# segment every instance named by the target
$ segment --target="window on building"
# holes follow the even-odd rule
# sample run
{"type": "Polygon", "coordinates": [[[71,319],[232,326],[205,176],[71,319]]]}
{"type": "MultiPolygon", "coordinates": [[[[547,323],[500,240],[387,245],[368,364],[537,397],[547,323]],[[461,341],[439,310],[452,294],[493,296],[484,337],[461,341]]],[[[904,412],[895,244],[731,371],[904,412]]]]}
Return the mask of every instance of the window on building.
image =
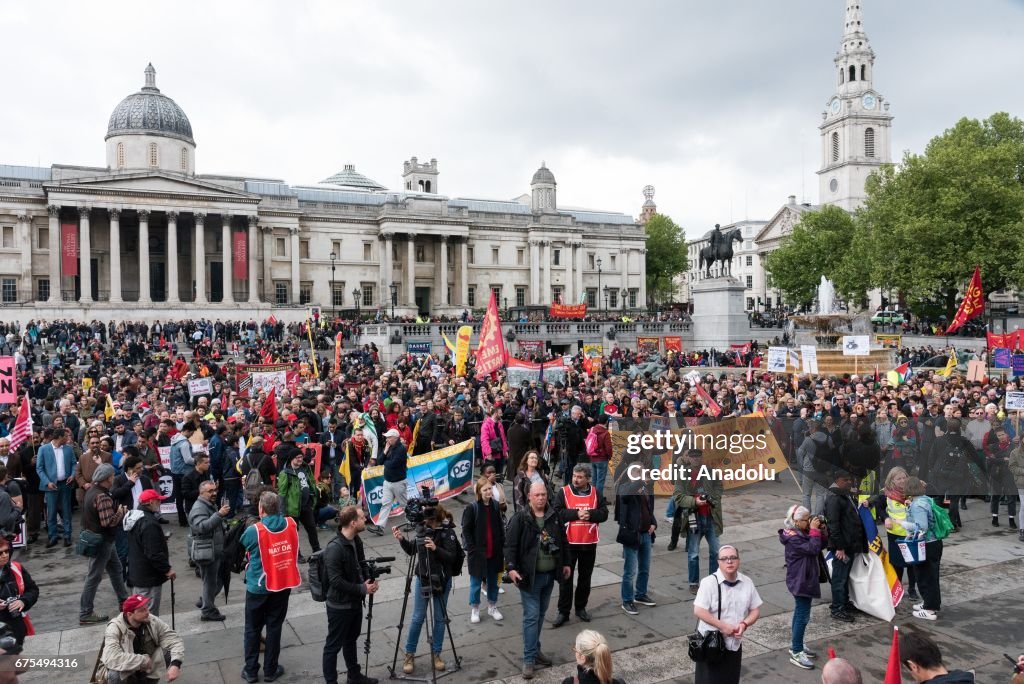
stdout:
{"type": "Polygon", "coordinates": [[[856,65],[849,65],[849,81],[852,82],[856,81],[856,65]]]}
{"type": "Polygon", "coordinates": [[[638,300],[639,292],[638,288],[631,288],[629,291],[628,308],[636,308],[638,300]]]}
{"type": "Polygon", "coordinates": [[[526,286],[516,286],[516,307],[522,307],[526,306],[526,286]]]}
{"type": "Polygon", "coordinates": [[[766,307],[769,311],[772,307],[772,298],[767,296],[766,301],[766,307]]]}
{"type": "Polygon", "coordinates": [[[563,296],[564,292],[563,287],[559,286],[552,286],[552,301],[556,303],[565,304],[563,300],[563,296]]]}
{"type": "Polygon", "coordinates": [[[36,296],[37,301],[45,301],[49,299],[50,293],[50,283],[49,279],[37,279],[36,296]]]}
{"type": "Polygon", "coordinates": [[[309,304],[312,300],[311,294],[312,290],[312,283],[308,282],[304,282],[300,284],[300,304],[309,304]]]}
{"type": "Polygon", "coordinates": [[[282,305],[288,304],[288,284],[285,282],[277,282],[275,285],[275,304],[282,305]]]}
{"type": "Polygon", "coordinates": [[[368,242],[363,242],[363,261],[372,261],[372,243],[368,242]]]}
{"type": "Polygon", "coordinates": [[[839,136],[838,132],[833,132],[831,136],[831,162],[837,162],[839,158],[839,136]]]}
{"type": "Polygon", "coordinates": [[[618,290],[613,288],[608,290],[607,289],[608,299],[608,304],[609,308],[618,308],[618,290]]]}
{"type": "Polygon", "coordinates": [[[345,284],[341,283],[339,284],[335,283],[332,292],[332,307],[337,308],[344,306],[345,284]]]}
{"type": "Polygon", "coordinates": [[[560,261],[561,249],[553,249],[552,264],[556,266],[560,265],[560,261]]]}
{"type": "Polygon", "coordinates": [[[596,266],[595,265],[595,253],[588,253],[587,257],[588,269],[591,270],[595,270],[596,266]]]}
{"type": "Polygon", "coordinates": [[[615,255],[610,255],[610,268],[612,271],[616,270],[616,263],[617,259],[615,255]]]}
{"type": "Polygon", "coordinates": [[[467,304],[471,308],[476,307],[476,295],[475,297],[476,290],[475,286],[471,285],[468,288],[467,296],[468,300],[467,304]]]}
{"type": "Polygon", "coordinates": [[[119,142],[116,147],[116,161],[118,169],[123,169],[125,166],[125,155],[124,144],[119,142]]]}
{"type": "Polygon", "coordinates": [[[2,248],[14,248],[14,226],[3,226],[2,231],[2,248]]]}
{"type": "Polygon", "coordinates": [[[39,227],[37,233],[37,249],[48,249],[49,245],[49,227],[39,227]]]}
{"type": "Polygon", "coordinates": [[[425,263],[426,260],[425,255],[425,245],[417,244],[415,248],[415,259],[417,263],[425,263]]]}
{"type": "Polygon", "coordinates": [[[753,310],[754,308],[754,299],[751,297],[747,297],[746,300],[746,309],[749,310],[753,310]]]}
{"type": "Polygon", "coordinates": [[[745,277],[745,285],[746,289],[751,289],[753,284],[753,278],[750,274],[745,277]]]}
{"type": "Polygon", "coordinates": [[[467,259],[469,264],[475,264],[475,252],[474,247],[470,246],[467,249],[467,259]]]}
{"type": "Polygon", "coordinates": [[[2,301],[5,303],[13,303],[17,301],[17,281],[13,278],[3,278],[0,284],[0,290],[2,290],[2,301]]]}
{"type": "Polygon", "coordinates": [[[860,80],[862,81],[866,80],[866,65],[862,64],[860,70],[860,80]]]}
{"type": "Polygon", "coordinates": [[[845,71],[842,67],[839,70],[839,85],[843,84],[845,80],[845,71]]]}
{"type": "Polygon", "coordinates": [[[341,256],[341,241],[332,241],[332,251],[340,260],[341,256]]]}
{"type": "Polygon", "coordinates": [[[499,307],[501,307],[501,285],[497,286],[491,286],[491,292],[494,296],[496,302],[499,307]]]}
{"type": "Polygon", "coordinates": [[[310,240],[300,240],[299,247],[300,247],[299,251],[300,253],[299,255],[301,259],[309,259],[310,249],[309,251],[310,244],[310,240]]]}
{"type": "Polygon", "coordinates": [[[446,303],[450,304],[454,301],[453,298],[453,293],[454,293],[452,285],[448,285],[447,290],[447,296],[446,303]]]}
{"type": "Polygon", "coordinates": [[[597,308],[597,288],[588,288],[586,291],[586,298],[587,306],[591,308],[597,308]]]}
{"type": "Polygon", "coordinates": [[[753,264],[752,255],[748,255],[745,259],[745,263],[747,267],[751,267],[753,264]]]}
{"type": "Polygon", "coordinates": [[[286,257],[286,246],[287,242],[285,238],[281,237],[277,237],[275,240],[275,257],[286,257]]]}
{"type": "Polygon", "coordinates": [[[865,156],[872,159],[875,155],[875,134],[874,129],[869,127],[865,131],[865,156]]]}
{"type": "Polygon", "coordinates": [[[374,299],[374,286],[371,284],[362,284],[362,306],[369,307],[373,305],[374,299]]]}
{"type": "Polygon", "coordinates": [[[499,262],[499,248],[495,247],[492,247],[491,252],[492,260],[492,264],[497,265],[499,262]]]}
{"type": "Polygon", "coordinates": [[[181,156],[180,163],[181,171],[186,172],[188,171],[189,159],[189,152],[186,147],[182,147],[181,152],[181,156]]]}
{"type": "Polygon", "coordinates": [[[150,143],[148,148],[149,164],[150,167],[156,167],[158,164],[158,149],[156,143],[150,143]]]}
{"type": "Polygon", "coordinates": [[[525,250],[522,248],[517,248],[517,259],[516,263],[520,266],[524,265],[525,261],[525,250]]]}

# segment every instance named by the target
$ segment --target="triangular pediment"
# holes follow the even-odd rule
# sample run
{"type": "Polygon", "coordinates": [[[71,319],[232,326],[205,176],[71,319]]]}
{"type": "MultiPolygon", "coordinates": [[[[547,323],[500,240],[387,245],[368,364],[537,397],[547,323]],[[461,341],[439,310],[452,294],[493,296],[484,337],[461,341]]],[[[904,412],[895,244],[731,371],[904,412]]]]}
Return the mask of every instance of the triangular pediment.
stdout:
{"type": "Polygon", "coordinates": [[[208,181],[174,174],[154,171],[150,172],[127,173],[71,179],[58,184],[45,184],[45,188],[61,189],[65,191],[94,192],[138,193],[142,194],[172,196],[177,195],[200,196],[208,196],[212,199],[258,199],[258,195],[208,181]]]}
{"type": "Polygon", "coordinates": [[[779,209],[755,237],[755,243],[760,244],[777,241],[789,233],[796,224],[800,222],[802,215],[808,211],[818,210],[819,206],[798,204],[786,204],[779,209]]]}

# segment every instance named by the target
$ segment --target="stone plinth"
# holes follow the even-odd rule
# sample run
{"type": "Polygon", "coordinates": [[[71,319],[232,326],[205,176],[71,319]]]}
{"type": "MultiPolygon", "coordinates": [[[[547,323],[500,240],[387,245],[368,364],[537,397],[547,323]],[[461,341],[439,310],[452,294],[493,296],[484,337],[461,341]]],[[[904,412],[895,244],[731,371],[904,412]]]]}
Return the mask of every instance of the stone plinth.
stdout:
{"type": "Polygon", "coordinates": [[[750,340],[750,327],[745,309],[744,296],[745,286],[733,277],[721,277],[700,281],[692,285],[693,307],[693,335],[692,350],[701,350],[714,348],[718,350],[727,350],[730,343],[741,343],[750,340]]]}

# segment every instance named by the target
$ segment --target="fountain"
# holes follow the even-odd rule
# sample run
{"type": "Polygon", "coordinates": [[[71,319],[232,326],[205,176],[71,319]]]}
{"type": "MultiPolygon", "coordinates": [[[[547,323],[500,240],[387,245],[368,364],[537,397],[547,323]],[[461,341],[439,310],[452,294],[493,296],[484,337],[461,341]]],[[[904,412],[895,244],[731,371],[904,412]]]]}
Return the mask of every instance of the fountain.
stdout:
{"type": "Polygon", "coordinates": [[[835,287],[823,274],[818,286],[817,313],[791,316],[790,319],[796,324],[813,329],[812,335],[814,340],[820,348],[829,349],[838,348],[841,337],[845,334],[851,334],[853,330],[852,322],[859,317],[855,314],[839,312],[836,306],[835,287]]]}

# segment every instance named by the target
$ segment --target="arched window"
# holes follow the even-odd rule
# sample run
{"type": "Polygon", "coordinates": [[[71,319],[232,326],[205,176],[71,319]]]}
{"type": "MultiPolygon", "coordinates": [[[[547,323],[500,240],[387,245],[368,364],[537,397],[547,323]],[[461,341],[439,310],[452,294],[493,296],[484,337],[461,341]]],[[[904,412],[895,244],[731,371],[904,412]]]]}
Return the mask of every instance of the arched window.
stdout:
{"type": "Polygon", "coordinates": [[[431,183],[429,180],[425,182],[425,191],[429,193],[431,192],[431,183]]]}
{"type": "Polygon", "coordinates": [[[840,67],[838,77],[839,81],[839,85],[843,85],[845,78],[845,70],[841,68],[840,67]]]}
{"type": "Polygon", "coordinates": [[[831,136],[831,161],[836,163],[839,159],[839,136],[838,132],[833,132],[831,136]]]}
{"type": "Polygon", "coordinates": [[[860,80],[862,81],[866,80],[866,65],[861,64],[860,75],[860,80]]]}
{"type": "Polygon", "coordinates": [[[125,167],[125,158],[124,143],[118,142],[116,148],[116,160],[117,168],[122,169],[125,167]]]}
{"type": "Polygon", "coordinates": [[[856,81],[856,65],[849,65],[849,81],[852,82],[856,81]]]}
{"type": "Polygon", "coordinates": [[[421,192],[425,191],[424,190],[424,181],[419,179],[418,184],[418,190],[421,192]]]}
{"type": "Polygon", "coordinates": [[[156,167],[158,164],[157,143],[153,142],[149,144],[148,152],[149,150],[149,167],[156,167]]]}
{"type": "Polygon", "coordinates": [[[869,158],[875,158],[875,134],[874,129],[869,127],[865,131],[865,156],[869,158]]]}
{"type": "Polygon", "coordinates": [[[187,172],[189,167],[189,153],[187,147],[182,147],[181,152],[181,169],[183,172],[187,172]]]}

